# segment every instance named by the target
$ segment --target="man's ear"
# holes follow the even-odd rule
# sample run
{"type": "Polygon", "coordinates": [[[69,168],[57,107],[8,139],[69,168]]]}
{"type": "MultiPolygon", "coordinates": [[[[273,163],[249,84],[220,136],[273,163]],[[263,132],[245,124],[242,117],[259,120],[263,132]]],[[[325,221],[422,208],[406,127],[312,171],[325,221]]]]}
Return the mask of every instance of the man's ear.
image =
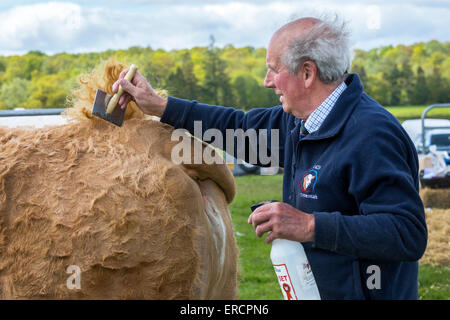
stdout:
{"type": "Polygon", "coordinates": [[[312,61],[309,60],[305,62],[304,63],[301,68],[305,88],[310,88],[315,81],[318,75],[317,73],[317,69],[316,64],[312,61]]]}

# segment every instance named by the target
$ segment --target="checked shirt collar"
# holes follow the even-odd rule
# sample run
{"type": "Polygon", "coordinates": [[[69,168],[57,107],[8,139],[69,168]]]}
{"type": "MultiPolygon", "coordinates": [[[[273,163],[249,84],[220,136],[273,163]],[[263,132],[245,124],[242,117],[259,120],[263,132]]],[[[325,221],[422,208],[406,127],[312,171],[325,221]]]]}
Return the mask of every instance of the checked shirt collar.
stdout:
{"type": "Polygon", "coordinates": [[[322,103],[322,104],[313,111],[308,118],[304,124],[305,127],[309,133],[313,133],[319,129],[325,119],[331,111],[335,104],[338,99],[342,93],[347,87],[347,86],[344,80],[322,103]]]}

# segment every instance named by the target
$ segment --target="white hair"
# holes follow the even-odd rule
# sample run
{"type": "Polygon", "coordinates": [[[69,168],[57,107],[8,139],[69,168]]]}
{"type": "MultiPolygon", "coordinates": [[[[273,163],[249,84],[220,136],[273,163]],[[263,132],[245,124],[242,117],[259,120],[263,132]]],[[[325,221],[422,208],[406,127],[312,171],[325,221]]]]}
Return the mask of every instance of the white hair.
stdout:
{"type": "Polygon", "coordinates": [[[287,49],[281,57],[281,61],[286,67],[291,74],[297,74],[303,63],[309,60],[313,61],[317,65],[319,79],[326,83],[332,83],[342,78],[345,73],[348,72],[351,66],[353,57],[353,52],[350,47],[350,34],[347,30],[345,21],[340,21],[336,15],[333,20],[321,20],[308,29],[305,34],[300,37],[294,38],[288,45],[287,49]]]}

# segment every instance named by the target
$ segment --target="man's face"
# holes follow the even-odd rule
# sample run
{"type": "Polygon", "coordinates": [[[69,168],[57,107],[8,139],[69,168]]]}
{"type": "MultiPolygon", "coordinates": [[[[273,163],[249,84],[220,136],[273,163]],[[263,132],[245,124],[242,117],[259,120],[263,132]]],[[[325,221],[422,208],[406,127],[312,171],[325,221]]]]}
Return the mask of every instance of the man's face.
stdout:
{"type": "Polygon", "coordinates": [[[280,96],[280,101],[283,106],[283,110],[288,113],[292,113],[296,117],[300,118],[304,117],[301,106],[304,99],[304,88],[301,80],[300,71],[297,76],[290,74],[286,67],[280,61],[281,54],[284,47],[279,41],[274,41],[272,40],[269,45],[266,58],[266,64],[268,68],[264,82],[264,86],[267,88],[273,88],[276,94],[280,96]]]}

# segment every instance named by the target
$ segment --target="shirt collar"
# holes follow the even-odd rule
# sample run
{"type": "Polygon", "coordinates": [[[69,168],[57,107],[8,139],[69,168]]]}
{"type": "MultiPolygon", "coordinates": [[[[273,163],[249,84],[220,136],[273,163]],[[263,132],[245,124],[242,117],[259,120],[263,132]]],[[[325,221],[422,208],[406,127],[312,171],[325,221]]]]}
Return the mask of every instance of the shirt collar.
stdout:
{"type": "Polygon", "coordinates": [[[318,130],[336,103],[336,102],[342,93],[347,87],[347,86],[344,80],[316,109],[312,112],[306,121],[304,125],[308,132],[312,133],[318,130]]]}

